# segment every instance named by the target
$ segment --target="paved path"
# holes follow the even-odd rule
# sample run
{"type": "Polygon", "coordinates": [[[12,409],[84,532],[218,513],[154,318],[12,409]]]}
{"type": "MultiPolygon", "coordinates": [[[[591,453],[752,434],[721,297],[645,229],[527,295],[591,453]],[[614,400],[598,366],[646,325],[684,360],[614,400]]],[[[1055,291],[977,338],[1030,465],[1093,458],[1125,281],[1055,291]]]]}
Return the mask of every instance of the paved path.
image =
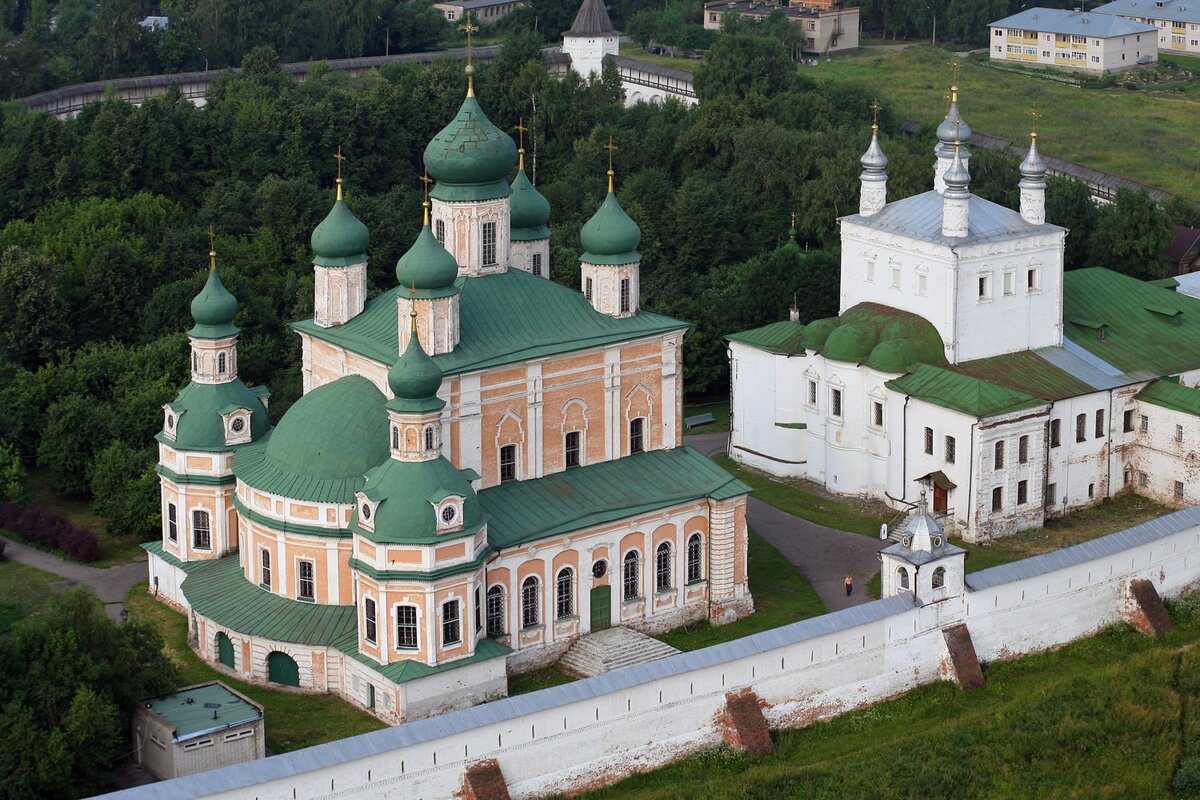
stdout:
{"type": "MultiPolygon", "coordinates": [[[[878,552],[891,542],[821,526],[787,513],[751,496],[748,507],[748,522],[755,531],[774,546],[803,573],[827,608],[832,611],[868,602],[872,599],[866,594],[866,584],[879,570],[878,552]],[[853,577],[854,589],[848,598],[845,593],[844,579],[847,572],[853,577]]],[[[685,437],[684,442],[709,456],[727,450],[728,432],[685,437]]]]}
{"type": "Polygon", "coordinates": [[[124,608],[123,601],[134,584],[147,578],[147,557],[143,554],[134,562],[105,569],[96,568],[65,560],[23,544],[9,540],[4,554],[6,558],[62,577],[65,588],[84,583],[104,603],[106,611],[112,619],[120,619],[121,612],[124,608]]]}

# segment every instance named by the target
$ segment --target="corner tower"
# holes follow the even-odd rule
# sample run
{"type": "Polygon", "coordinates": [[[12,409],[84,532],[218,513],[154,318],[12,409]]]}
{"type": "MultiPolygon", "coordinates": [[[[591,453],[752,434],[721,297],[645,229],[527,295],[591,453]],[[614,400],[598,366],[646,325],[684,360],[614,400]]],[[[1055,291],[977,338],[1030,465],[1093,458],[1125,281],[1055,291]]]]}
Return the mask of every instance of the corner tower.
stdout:
{"type": "Polygon", "coordinates": [[[511,256],[512,266],[539,277],[550,278],[549,258],[550,232],[547,226],[551,210],[548,201],[535,188],[525,173],[525,151],[523,137],[526,130],[522,120],[517,129],[522,133],[518,152],[518,172],[511,185],[512,193],[510,200],[511,218],[511,256]]]}
{"type": "Polygon", "coordinates": [[[637,314],[640,303],[640,253],[636,252],[640,241],[640,230],[636,223],[624,212],[614,192],[614,171],[612,167],[612,153],[616,149],[610,138],[609,145],[608,193],[601,206],[582,228],[580,238],[585,251],[581,256],[581,289],[596,311],[615,317],[629,317],[637,314]]]}
{"type": "Polygon", "coordinates": [[[510,255],[510,187],[506,179],[517,163],[516,147],[512,139],[489,121],[474,95],[470,36],[478,30],[468,15],[462,27],[468,34],[467,94],[455,118],[430,141],[424,152],[424,161],[430,175],[436,182],[431,194],[434,238],[455,257],[461,276],[475,276],[502,273],[508,268],[510,255]]]}
{"type": "Polygon", "coordinates": [[[163,427],[156,436],[159,452],[157,471],[160,476],[163,551],[183,561],[214,559],[238,549],[237,515],[233,505],[234,481],[232,470],[233,455],[241,446],[260,439],[270,430],[265,387],[248,389],[237,376],[237,329],[232,323],[239,304],[225,288],[217,271],[215,249],[210,243],[210,267],[206,284],[190,305],[195,324],[190,330],[192,378],[173,402],[163,406],[163,427]]]}
{"type": "Polygon", "coordinates": [[[331,327],[343,324],[363,311],[366,298],[367,251],[369,242],[369,232],[365,225],[357,219],[344,201],[341,168],[344,159],[340,146],[336,155],[338,167],[335,204],[324,220],[314,229],[311,238],[315,276],[314,289],[314,323],[322,327],[331,327]]]}
{"type": "Polygon", "coordinates": [[[583,78],[598,77],[602,74],[605,55],[618,55],[620,33],[613,27],[603,0],[584,0],[575,18],[571,28],[563,33],[563,52],[570,56],[572,68],[583,78]]]}

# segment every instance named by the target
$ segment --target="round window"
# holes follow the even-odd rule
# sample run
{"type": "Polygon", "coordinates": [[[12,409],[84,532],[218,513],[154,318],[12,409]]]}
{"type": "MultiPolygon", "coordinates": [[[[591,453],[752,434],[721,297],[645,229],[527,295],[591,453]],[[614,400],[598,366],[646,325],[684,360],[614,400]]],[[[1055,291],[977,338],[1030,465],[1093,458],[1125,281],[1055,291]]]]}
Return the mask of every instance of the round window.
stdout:
{"type": "Polygon", "coordinates": [[[231,430],[235,433],[240,433],[244,431],[245,427],[245,419],[241,417],[237,417],[231,423],[231,430]]]}
{"type": "Polygon", "coordinates": [[[455,519],[457,511],[456,507],[452,505],[443,508],[441,512],[441,518],[443,522],[449,524],[455,519]]]}
{"type": "Polygon", "coordinates": [[[593,577],[599,579],[605,576],[607,569],[607,562],[604,560],[598,560],[593,564],[592,571],[593,577]]]}
{"type": "Polygon", "coordinates": [[[369,505],[365,503],[361,505],[360,516],[365,520],[369,520],[371,516],[371,509],[369,505]]]}
{"type": "Polygon", "coordinates": [[[167,430],[173,430],[175,423],[175,418],[173,414],[169,414],[166,420],[167,430]]]}

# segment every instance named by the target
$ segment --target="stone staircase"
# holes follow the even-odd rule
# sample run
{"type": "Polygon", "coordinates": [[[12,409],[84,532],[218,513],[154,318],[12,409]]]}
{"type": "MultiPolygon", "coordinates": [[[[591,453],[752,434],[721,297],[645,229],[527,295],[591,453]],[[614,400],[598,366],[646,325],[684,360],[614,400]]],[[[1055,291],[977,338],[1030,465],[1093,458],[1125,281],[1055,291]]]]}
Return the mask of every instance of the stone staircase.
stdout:
{"type": "Polygon", "coordinates": [[[628,666],[654,661],[680,652],[676,649],[649,636],[627,628],[615,627],[581,637],[558,662],[558,667],[568,673],[582,677],[591,677],[628,666]]]}

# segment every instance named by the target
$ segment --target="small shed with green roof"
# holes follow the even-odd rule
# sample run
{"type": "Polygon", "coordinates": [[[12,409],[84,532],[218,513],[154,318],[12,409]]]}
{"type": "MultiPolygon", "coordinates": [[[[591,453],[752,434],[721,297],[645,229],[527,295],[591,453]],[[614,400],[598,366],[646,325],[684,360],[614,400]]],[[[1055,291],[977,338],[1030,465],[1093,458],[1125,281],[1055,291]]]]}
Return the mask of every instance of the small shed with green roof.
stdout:
{"type": "Polygon", "coordinates": [[[142,701],[135,710],[132,723],[135,761],[154,776],[166,780],[245,762],[266,756],[263,707],[218,681],[186,687],[166,696],[142,701]]]}

